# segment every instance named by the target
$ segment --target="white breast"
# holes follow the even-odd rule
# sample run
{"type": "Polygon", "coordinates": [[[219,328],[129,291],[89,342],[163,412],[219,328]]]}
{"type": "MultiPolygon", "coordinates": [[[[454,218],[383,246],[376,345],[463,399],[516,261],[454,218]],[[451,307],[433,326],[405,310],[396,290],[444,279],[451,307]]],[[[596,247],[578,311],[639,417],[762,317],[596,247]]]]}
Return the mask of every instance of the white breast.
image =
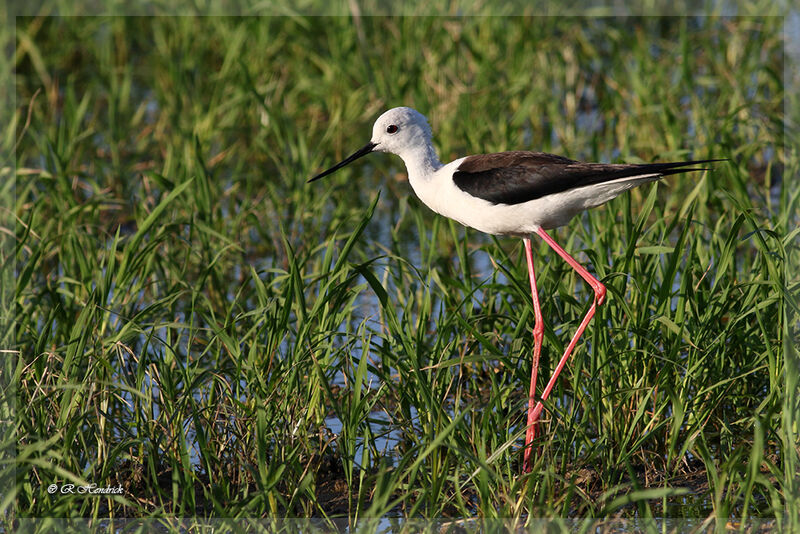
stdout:
{"type": "Polygon", "coordinates": [[[497,235],[529,236],[540,228],[549,229],[564,225],[574,216],[584,210],[601,205],[622,193],[644,182],[655,180],[659,175],[646,175],[582,187],[517,204],[495,204],[467,193],[456,186],[452,179],[453,174],[464,158],[448,163],[432,174],[413,173],[409,168],[409,181],[415,193],[433,211],[482,232],[497,235]]]}

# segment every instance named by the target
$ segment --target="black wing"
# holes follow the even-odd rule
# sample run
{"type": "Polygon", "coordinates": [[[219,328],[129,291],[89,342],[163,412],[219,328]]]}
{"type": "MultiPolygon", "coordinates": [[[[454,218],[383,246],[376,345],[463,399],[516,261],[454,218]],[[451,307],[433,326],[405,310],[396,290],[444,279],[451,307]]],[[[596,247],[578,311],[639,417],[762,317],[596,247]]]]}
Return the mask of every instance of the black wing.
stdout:
{"type": "Polygon", "coordinates": [[[661,176],[692,171],[707,170],[703,168],[686,168],[687,166],[721,160],[700,160],[680,162],[643,164],[608,164],[580,162],[552,154],[520,151],[514,151],[467,157],[459,166],[453,176],[453,180],[457,187],[471,195],[484,199],[495,204],[516,204],[577,188],[619,179],[655,174],[661,176]]]}

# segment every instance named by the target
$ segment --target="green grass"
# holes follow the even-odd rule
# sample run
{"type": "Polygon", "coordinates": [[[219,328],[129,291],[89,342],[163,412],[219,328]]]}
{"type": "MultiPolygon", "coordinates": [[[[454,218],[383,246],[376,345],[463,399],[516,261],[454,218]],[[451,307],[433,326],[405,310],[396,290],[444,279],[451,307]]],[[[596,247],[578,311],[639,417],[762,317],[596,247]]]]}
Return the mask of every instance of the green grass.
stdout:
{"type": "MultiPolygon", "coordinates": [[[[15,457],[5,465],[16,470],[2,501],[6,518],[321,517],[351,525],[368,518],[502,518],[534,526],[533,518],[697,518],[710,529],[761,519],[780,529],[799,531],[797,355],[788,341],[796,328],[798,191],[788,186],[800,169],[796,137],[784,139],[784,52],[779,17],[723,18],[711,13],[699,18],[304,17],[230,18],[17,18],[16,116],[2,139],[16,148],[15,240],[2,258],[5,278],[16,268],[16,289],[5,301],[17,323],[3,372],[15,385],[15,457]],[[610,291],[548,401],[533,473],[520,475],[533,320],[521,241],[485,236],[431,213],[412,195],[397,157],[374,156],[311,186],[305,180],[366,142],[375,116],[395,105],[412,105],[429,116],[443,161],[470,153],[515,149],[545,150],[580,159],[629,162],[726,157],[709,172],[679,176],[633,191],[553,232],[566,249],[587,262],[610,291]],[[123,495],[91,498],[45,491],[53,484],[123,486],[123,495]]],[[[547,377],[590,302],[591,290],[540,241],[534,241],[545,325],[543,374],[547,377]]]]}

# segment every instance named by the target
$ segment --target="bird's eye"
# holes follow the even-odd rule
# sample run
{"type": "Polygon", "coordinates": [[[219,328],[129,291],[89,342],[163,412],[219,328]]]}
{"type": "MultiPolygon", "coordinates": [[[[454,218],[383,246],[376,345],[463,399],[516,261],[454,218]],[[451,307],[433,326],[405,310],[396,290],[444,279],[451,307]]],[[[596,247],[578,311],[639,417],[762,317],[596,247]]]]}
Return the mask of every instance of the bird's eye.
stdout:
{"type": "Polygon", "coordinates": [[[398,130],[398,126],[393,124],[392,124],[388,126],[386,130],[387,133],[392,134],[396,133],[398,130]]]}

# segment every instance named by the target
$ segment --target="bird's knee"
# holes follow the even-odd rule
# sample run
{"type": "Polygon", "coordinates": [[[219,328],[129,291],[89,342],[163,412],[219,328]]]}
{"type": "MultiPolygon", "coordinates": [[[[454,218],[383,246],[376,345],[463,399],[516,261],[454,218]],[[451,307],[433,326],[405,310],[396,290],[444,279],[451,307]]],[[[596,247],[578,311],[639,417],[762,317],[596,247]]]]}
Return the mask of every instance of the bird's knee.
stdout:
{"type": "Polygon", "coordinates": [[[544,331],[544,327],[543,322],[539,321],[538,321],[534,324],[533,333],[533,334],[536,339],[540,339],[543,335],[544,331]]]}
{"type": "Polygon", "coordinates": [[[595,289],[595,300],[598,305],[600,305],[604,302],[607,290],[605,286],[600,282],[595,289]]]}

